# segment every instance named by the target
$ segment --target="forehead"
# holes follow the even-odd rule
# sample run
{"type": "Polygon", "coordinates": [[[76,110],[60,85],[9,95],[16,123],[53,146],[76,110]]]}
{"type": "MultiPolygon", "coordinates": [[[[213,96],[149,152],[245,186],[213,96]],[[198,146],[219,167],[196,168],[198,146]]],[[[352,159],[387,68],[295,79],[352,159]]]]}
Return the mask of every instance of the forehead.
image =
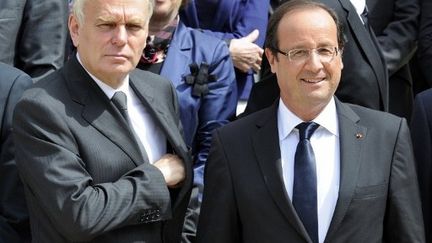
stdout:
{"type": "Polygon", "coordinates": [[[129,19],[146,19],[147,16],[151,15],[151,13],[148,13],[148,2],[144,0],[87,0],[84,8],[85,16],[96,18],[120,20],[129,19]]]}
{"type": "Polygon", "coordinates": [[[335,21],[328,12],[320,8],[314,7],[316,8],[305,8],[292,10],[283,16],[279,24],[277,32],[279,42],[282,44],[283,42],[292,43],[299,43],[311,41],[312,42],[335,42],[333,43],[322,43],[325,44],[337,44],[337,27],[335,21]]]}

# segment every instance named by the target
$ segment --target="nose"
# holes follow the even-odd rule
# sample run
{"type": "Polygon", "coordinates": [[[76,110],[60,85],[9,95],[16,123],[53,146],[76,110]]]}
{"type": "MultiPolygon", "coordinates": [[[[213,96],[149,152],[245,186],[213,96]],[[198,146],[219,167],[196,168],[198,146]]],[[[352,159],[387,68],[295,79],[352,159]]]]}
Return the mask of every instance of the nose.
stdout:
{"type": "Polygon", "coordinates": [[[321,59],[321,58],[315,50],[314,50],[312,51],[311,51],[310,55],[307,59],[304,67],[311,71],[316,72],[320,70],[324,67],[322,62],[321,59]]]}
{"type": "Polygon", "coordinates": [[[112,45],[122,46],[126,44],[127,42],[127,31],[125,27],[126,26],[120,25],[113,30],[112,45]]]}

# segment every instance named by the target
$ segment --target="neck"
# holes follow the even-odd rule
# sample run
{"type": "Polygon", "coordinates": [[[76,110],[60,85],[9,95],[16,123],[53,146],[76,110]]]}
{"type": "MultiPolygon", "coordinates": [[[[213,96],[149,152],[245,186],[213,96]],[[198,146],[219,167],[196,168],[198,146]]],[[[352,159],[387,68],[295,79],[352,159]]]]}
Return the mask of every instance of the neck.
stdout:
{"type": "Polygon", "coordinates": [[[289,102],[286,102],[282,100],[286,107],[299,118],[306,122],[311,121],[317,117],[325,108],[327,104],[304,105],[298,106],[289,104],[289,102]]]}

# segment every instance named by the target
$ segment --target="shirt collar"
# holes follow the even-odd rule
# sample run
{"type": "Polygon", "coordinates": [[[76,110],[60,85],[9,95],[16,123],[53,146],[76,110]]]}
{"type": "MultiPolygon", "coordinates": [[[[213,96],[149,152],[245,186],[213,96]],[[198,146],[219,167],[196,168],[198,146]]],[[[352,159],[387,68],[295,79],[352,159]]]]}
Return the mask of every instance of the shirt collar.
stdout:
{"type": "Polygon", "coordinates": [[[358,15],[360,16],[363,12],[366,6],[366,1],[364,0],[350,0],[351,3],[354,7],[358,15]]]}
{"type": "MultiPolygon", "coordinates": [[[[298,124],[304,121],[297,116],[287,108],[280,98],[278,109],[278,125],[279,139],[282,140],[286,138],[293,130],[298,124]]],[[[338,137],[339,135],[338,122],[335,101],[333,96],[330,101],[323,110],[313,121],[318,124],[332,134],[338,137]]]]}
{"type": "Polygon", "coordinates": [[[114,95],[115,92],[120,91],[124,92],[128,98],[129,97],[130,97],[129,77],[129,74],[126,76],[121,85],[119,88],[115,89],[105,83],[97,78],[88,71],[84,66],[81,61],[78,52],[76,56],[78,61],[81,64],[84,69],[95,82],[102,90],[109,99],[111,99],[114,95]]]}

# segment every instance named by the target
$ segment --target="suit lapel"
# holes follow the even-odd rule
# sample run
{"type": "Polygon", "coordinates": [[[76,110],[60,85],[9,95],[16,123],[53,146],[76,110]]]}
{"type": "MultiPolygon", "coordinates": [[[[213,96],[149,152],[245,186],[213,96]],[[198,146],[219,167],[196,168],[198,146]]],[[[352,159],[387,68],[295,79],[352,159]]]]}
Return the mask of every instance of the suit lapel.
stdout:
{"type": "Polygon", "coordinates": [[[74,57],[65,68],[65,74],[67,85],[70,91],[71,96],[74,101],[83,105],[82,116],[85,120],[107,138],[123,150],[131,159],[136,167],[145,161],[140,153],[139,147],[127,125],[119,112],[114,107],[108,98],[92,79],[85,71],[74,57]]]}
{"type": "Polygon", "coordinates": [[[181,136],[177,130],[178,126],[172,118],[176,116],[173,113],[172,117],[169,117],[170,111],[165,109],[159,104],[155,101],[154,94],[162,95],[162,94],[153,88],[149,83],[142,80],[143,78],[136,77],[136,73],[132,72],[130,76],[130,84],[134,91],[141,100],[148,111],[152,114],[155,121],[160,127],[164,132],[168,140],[173,147],[173,149],[183,148],[183,152],[187,150],[185,146],[181,136]]]}
{"type": "Polygon", "coordinates": [[[368,31],[363,24],[355,9],[352,5],[349,0],[339,0],[340,3],[347,15],[347,22],[348,26],[345,27],[352,29],[351,33],[361,47],[361,49],[366,57],[368,62],[373,70],[380,89],[380,92],[383,98],[383,104],[387,110],[387,101],[388,97],[387,92],[387,75],[385,72],[385,65],[383,61],[382,56],[379,50],[378,51],[379,45],[375,37],[372,30],[368,31]]]}
{"type": "Polygon", "coordinates": [[[266,110],[269,112],[261,116],[264,118],[260,120],[257,123],[258,130],[253,137],[253,146],[262,175],[269,192],[273,200],[280,210],[282,214],[296,230],[302,236],[309,241],[311,240],[297,215],[293,206],[288,196],[283,182],[279,141],[278,137],[277,118],[277,106],[278,102],[275,102],[271,108],[266,110]]]}
{"type": "Polygon", "coordinates": [[[326,238],[326,242],[331,242],[332,237],[336,232],[346,213],[352,199],[356,187],[361,160],[359,160],[361,154],[364,141],[367,134],[367,128],[362,126],[358,125],[359,117],[346,105],[337,100],[336,102],[336,106],[338,114],[340,138],[340,183],[339,194],[336,206],[330,226],[326,238]]]}

